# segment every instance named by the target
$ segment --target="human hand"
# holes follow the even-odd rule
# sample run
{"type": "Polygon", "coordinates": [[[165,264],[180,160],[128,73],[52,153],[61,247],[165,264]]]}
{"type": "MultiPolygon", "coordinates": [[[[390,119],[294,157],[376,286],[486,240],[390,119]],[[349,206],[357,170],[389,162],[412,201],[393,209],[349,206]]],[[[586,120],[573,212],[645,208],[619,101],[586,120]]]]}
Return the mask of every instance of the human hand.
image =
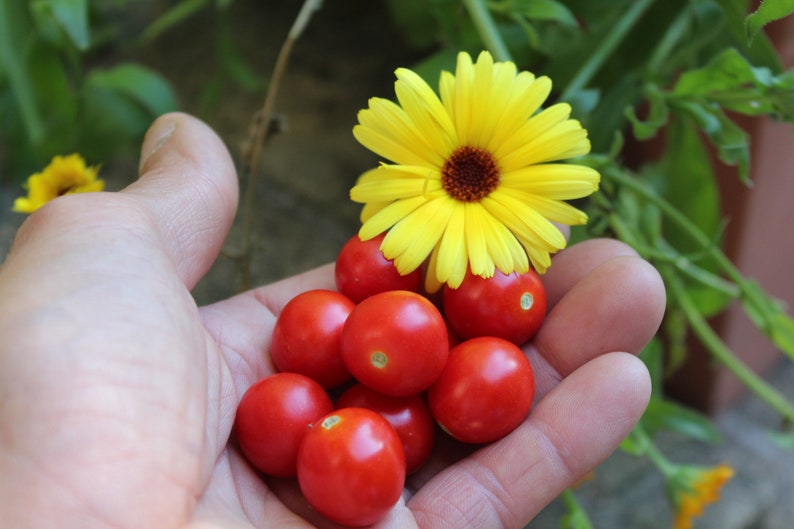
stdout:
{"type": "MultiPolygon", "coordinates": [[[[307,509],[291,480],[260,480],[229,441],[237,402],[249,385],[274,370],[266,354],[272,325],[284,304],[299,292],[313,288],[334,288],[330,265],[199,309],[189,292],[217,256],[232,221],[237,201],[237,182],[232,163],[222,143],[205,125],[187,116],[174,113],[157,120],[144,141],[140,179],[122,192],[69,195],[52,202],[26,220],[0,272],[0,511],[7,526],[14,529],[183,528],[277,528],[328,525],[307,509]]],[[[530,417],[511,435],[486,447],[463,454],[440,449],[420,472],[410,477],[404,497],[378,528],[520,528],[562,491],[607,457],[631,429],[646,407],[651,384],[644,366],[635,356],[655,333],[665,307],[664,289],[657,273],[623,244],[597,239],[561,251],[545,278],[550,311],[537,337],[525,348],[535,369],[538,396],[530,417]]]]}

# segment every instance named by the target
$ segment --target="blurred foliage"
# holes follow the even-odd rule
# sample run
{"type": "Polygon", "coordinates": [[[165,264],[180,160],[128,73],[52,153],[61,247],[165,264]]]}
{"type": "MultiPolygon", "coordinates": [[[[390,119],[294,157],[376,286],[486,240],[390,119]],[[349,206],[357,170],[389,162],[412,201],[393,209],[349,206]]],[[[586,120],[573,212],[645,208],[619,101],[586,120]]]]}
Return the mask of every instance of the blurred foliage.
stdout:
{"type": "Polygon", "coordinates": [[[56,154],[80,152],[89,159],[105,159],[112,153],[131,146],[140,139],[153,117],[177,106],[174,94],[167,81],[159,74],[139,64],[127,62],[105,66],[98,59],[98,50],[113,37],[107,33],[113,29],[103,18],[103,12],[112,2],[96,0],[6,0],[0,4],[0,140],[9,148],[12,173],[22,176],[56,154]]]}
{"type": "MultiPolygon", "coordinates": [[[[636,432],[623,443],[622,449],[637,456],[656,454],[652,435],[666,430],[704,442],[719,442],[719,433],[708,417],[670,400],[664,391],[664,379],[683,364],[691,350],[690,336],[781,416],[781,429],[769,435],[779,446],[792,447],[790,428],[794,421],[794,406],[745,365],[711,328],[709,318],[722,312],[731,302],[738,302],[758,328],[784,353],[794,360],[794,322],[783,305],[739,272],[722,250],[725,225],[716,175],[721,166],[729,166],[752,193],[751,137],[744,128],[759,116],[794,124],[794,71],[785,69],[777,51],[764,31],[765,25],[794,13],[794,1],[766,0],[753,13],[748,2],[736,0],[433,0],[388,0],[389,10],[410,44],[426,57],[413,68],[434,86],[442,69],[454,71],[456,54],[460,49],[475,54],[486,48],[499,60],[512,60],[522,69],[549,76],[556,84],[551,98],[572,104],[574,116],[588,129],[594,150],[578,162],[596,167],[602,174],[601,190],[581,205],[591,217],[587,227],[574,229],[573,241],[606,236],[624,240],[658,268],[668,288],[667,314],[662,330],[642,354],[654,380],[654,396],[636,432]]],[[[569,493],[563,499],[570,513],[561,523],[563,527],[590,527],[587,517],[569,493]]]]}
{"type": "Polygon", "coordinates": [[[263,90],[264,80],[250,69],[235,48],[232,39],[233,32],[225,12],[233,0],[184,0],[174,3],[161,14],[149,20],[129,15],[131,8],[138,7],[136,13],[145,12],[134,0],[3,0],[0,4],[0,143],[5,150],[0,159],[18,180],[46,164],[55,155],[78,151],[89,160],[107,161],[119,156],[137,152],[143,135],[156,115],[179,108],[176,94],[165,75],[142,64],[124,59],[142,46],[150,43],[203,10],[215,10],[218,30],[215,34],[219,72],[204,87],[203,102],[207,109],[219,101],[225,82],[230,80],[250,90],[263,90]]]}

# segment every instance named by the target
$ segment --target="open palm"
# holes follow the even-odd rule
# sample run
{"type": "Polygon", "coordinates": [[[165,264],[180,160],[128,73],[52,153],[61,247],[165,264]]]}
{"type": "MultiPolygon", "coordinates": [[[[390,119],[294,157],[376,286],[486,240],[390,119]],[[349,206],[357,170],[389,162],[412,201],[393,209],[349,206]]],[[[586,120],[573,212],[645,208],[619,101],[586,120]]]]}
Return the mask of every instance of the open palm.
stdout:
{"type": "MultiPolygon", "coordinates": [[[[222,143],[205,125],[188,116],[173,113],[156,121],[143,146],[142,178],[122,192],[72,195],[55,200],[27,219],[0,271],[0,507],[5,523],[16,529],[278,528],[328,525],[305,505],[292,480],[261,480],[229,442],[236,405],[243,392],[256,380],[274,371],[266,355],[270,331],[280,308],[297,293],[312,288],[334,288],[330,265],[199,309],[188,293],[216,258],[233,218],[237,197],[235,170],[222,143]]],[[[544,278],[551,312],[527,352],[535,368],[539,395],[529,419],[505,439],[467,454],[441,449],[419,473],[410,477],[404,498],[378,527],[521,528],[555,496],[610,454],[643,412],[651,388],[644,366],[635,357],[657,329],[664,309],[664,289],[656,272],[629,249],[616,241],[596,240],[574,246],[560,253],[544,278]]]]}

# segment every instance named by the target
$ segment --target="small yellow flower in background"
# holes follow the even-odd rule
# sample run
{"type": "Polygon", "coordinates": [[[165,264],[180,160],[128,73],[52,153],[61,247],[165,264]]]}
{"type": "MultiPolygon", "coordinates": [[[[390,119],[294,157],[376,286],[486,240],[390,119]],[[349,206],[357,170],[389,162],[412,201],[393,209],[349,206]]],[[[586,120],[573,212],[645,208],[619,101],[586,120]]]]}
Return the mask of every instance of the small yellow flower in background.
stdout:
{"type": "Polygon", "coordinates": [[[409,274],[430,257],[426,282],[429,291],[436,291],[444,282],[454,288],[460,285],[469,267],[476,276],[491,277],[497,268],[504,273],[528,271],[530,264],[541,274],[551,265],[550,255],[565,247],[567,241],[553,222],[569,225],[585,224],[588,216],[563,201],[584,197],[597,190],[600,176],[592,167],[555,162],[589,153],[590,143],[579,122],[570,118],[571,107],[563,102],[538,111],[551,91],[551,80],[521,71],[511,62],[494,62],[490,54],[483,51],[474,64],[469,54],[459,53],[455,73],[441,73],[438,96],[413,70],[397,69],[395,87],[398,103],[379,98],[370,99],[368,108],[360,111],[353,132],[359,143],[391,162],[364,173],[350,192],[352,201],[363,203],[359,236],[366,240],[388,231],[381,248],[386,257],[393,260],[400,274],[409,274]]]}
{"type": "Polygon", "coordinates": [[[725,484],[734,474],[734,470],[725,463],[717,466],[705,468],[696,466],[679,466],[668,478],[667,485],[669,494],[675,510],[674,521],[674,529],[692,529],[694,518],[702,515],[706,506],[719,500],[721,491],[725,484]]]}
{"type": "Polygon", "coordinates": [[[99,166],[87,166],[83,158],[77,154],[72,154],[67,156],[55,156],[47,167],[40,172],[30,176],[24,186],[28,192],[27,196],[16,199],[13,206],[13,211],[23,213],[32,213],[48,202],[62,195],[74,193],[101,191],[104,187],[104,180],[97,178],[99,166]]]}

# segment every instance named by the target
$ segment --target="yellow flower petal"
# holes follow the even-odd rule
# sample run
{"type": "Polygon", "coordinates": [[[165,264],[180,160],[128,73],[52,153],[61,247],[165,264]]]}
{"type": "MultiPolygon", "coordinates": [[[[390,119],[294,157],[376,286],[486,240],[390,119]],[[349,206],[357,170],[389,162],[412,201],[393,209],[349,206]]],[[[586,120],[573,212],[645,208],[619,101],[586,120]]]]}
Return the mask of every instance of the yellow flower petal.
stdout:
{"type": "Polygon", "coordinates": [[[367,240],[372,238],[387,230],[411,213],[427,201],[424,197],[418,196],[389,203],[389,204],[370,217],[362,226],[359,231],[359,235],[362,240],[367,240]]]}
{"type": "MultiPolygon", "coordinates": [[[[353,130],[354,137],[363,145],[380,156],[397,163],[411,165],[418,165],[428,163],[421,155],[417,154],[415,150],[380,131],[360,125],[356,125],[353,130]]],[[[414,149],[417,144],[413,144],[414,149]]]]}
{"type": "MultiPolygon", "coordinates": [[[[566,121],[570,115],[571,109],[570,105],[563,103],[558,103],[542,111],[523,123],[519,129],[515,130],[513,134],[498,145],[494,150],[494,155],[504,163],[504,159],[513,155],[515,151],[524,148],[535,141],[542,135],[555,126],[566,121]]],[[[508,172],[522,167],[518,166],[509,170],[503,166],[503,171],[508,172]]]]}
{"type": "MultiPolygon", "coordinates": [[[[531,232],[538,236],[545,244],[545,248],[551,251],[565,248],[566,240],[558,228],[532,208],[514,196],[506,189],[499,189],[482,201],[483,206],[495,217],[505,223],[514,233],[522,225],[531,232]],[[508,219],[512,225],[508,224],[508,219]]],[[[517,235],[521,240],[521,235],[517,235]]]]}
{"type": "Polygon", "coordinates": [[[464,203],[465,221],[465,239],[467,251],[469,255],[469,262],[472,273],[486,278],[493,277],[495,266],[492,256],[487,251],[487,241],[486,232],[483,226],[488,222],[484,214],[486,213],[480,204],[472,203],[464,203]]]}
{"type": "Polygon", "coordinates": [[[463,207],[452,207],[451,215],[438,247],[435,261],[431,260],[428,273],[434,275],[440,283],[449,283],[454,289],[461,284],[468,267],[468,259],[465,242],[465,212],[463,207]]]}
{"type": "Polygon", "coordinates": [[[483,89],[482,93],[476,92],[478,101],[474,103],[477,114],[476,119],[479,123],[473,133],[471,145],[484,148],[490,143],[504,114],[515,111],[509,104],[509,98],[516,74],[516,66],[512,63],[492,63],[492,71],[487,81],[481,79],[481,84],[486,85],[487,89],[483,89]]]}
{"type": "Polygon", "coordinates": [[[377,169],[368,171],[361,176],[356,184],[350,191],[350,198],[355,202],[366,203],[371,201],[380,202],[393,200],[421,195],[427,195],[431,192],[440,188],[440,177],[435,170],[419,166],[404,166],[382,165],[377,169]]]}
{"type": "Polygon", "coordinates": [[[467,53],[459,53],[457,57],[457,64],[455,76],[455,85],[453,105],[454,111],[453,117],[461,145],[469,145],[469,137],[472,119],[472,90],[474,70],[471,58],[467,53]]]}
{"type": "Polygon", "coordinates": [[[470,114],[470,122],[465,135],[460,139],[465,145],[479,146],[481,136],[495,107],[491,103],[493,80],[493,61],[490,54],[483,52],[479,56],[473,68],[471,92],[472,96],[470,114]]]}
{"type": "MultiPolygon", "coordinates": [[[[367,222],[370,218],[390,204],[392,202],[388,201],[386,202],[369,202],[364,205],[361,212],[360,216],[360,220],[362,224],[367,222]]],[[[376,233],[373,237],[378,234],[376,233]]]]}
{"type": "Polygon", "coordinates": [[[600,175],[596,170],[586,166],[569,164],[540,164],[531,165],[503,175],[501,181],[501,185],[552,199],[567,200],[588,196],[598,189],[600,175]]]}
{"type": "Polygon", "coordinates": [[[435,201],[429,201],[404,218],[389,230],[381,245],[382,253],[389,259],[393,259],[396,267],[401,274],[408,274],[420,266],[427,258],[440,239],[451,215],[452,209],[439,204],[445,199],[439,199],[435,201]]]}
{"type": "Polygon", "coordinates": [[[490,220],[487,227],[489,232],[487,236],[488,250],[493,257],[496,268],[506,274],[516,271],[520,273],[524,273],[528,270],[529,264],[526,253],[521,245],[514,235],[499,221],[488,214],[490,220]]]}
{"type": "Polygon", "coordinates": [[[564,202],[542,196],[532,194],[505,187],[500,192],[500,194],[508,195],[529,207],[533,211],[551,221],[567,225],[578,225],[587,223],[587,215],[583,212],[564,202]]]}
{"type": "MultiPolygon", "coordinates": [[[[452,151],[458,140],[457,132],[450,116],[432,89],[415,73],[406,69],[399,69],[397,73],[398,80],[395,84],[395,92],[402,107],[415,125],[422,138],[434,152],[442,157],[452,151]]],[[[442,166],[443,159],[432,162],[437,166],[442,166]]]]}
{"type": "Polygon", "coordinates": [[[491,139],[486,146],[488,150],[494,153],[511,138],[518,133],[519,129],[523,126],[538,109],[551,92],[552,84],[548,77],[536,78],[528,72],[521,72],[514,80],[508,100],[504,103],[504,111],[491,139]]]}
{"type": "Polygon", "coordinates": [[[382,98],[371,98],[368,109],[359,112],[359,126],[373,130],[401,145],[411,145],[414,152],[422,159],[422,164],[440,166],[443,162],[443,155],[435,149],[434,142],[430,141],[433,135],[421,130],[419,126],[405,110],[393,102],[382,98]]]}
{"type": "Polygon", "coordinates": [[[567,120],[557,124],[521,147],[515,150],[501,159],[503,172],[509,172],[528,165],[544,163],[582,155],[588,153],[590,149],[590,143],[587,137],[587,133],[576,120],[567,120]]]}

